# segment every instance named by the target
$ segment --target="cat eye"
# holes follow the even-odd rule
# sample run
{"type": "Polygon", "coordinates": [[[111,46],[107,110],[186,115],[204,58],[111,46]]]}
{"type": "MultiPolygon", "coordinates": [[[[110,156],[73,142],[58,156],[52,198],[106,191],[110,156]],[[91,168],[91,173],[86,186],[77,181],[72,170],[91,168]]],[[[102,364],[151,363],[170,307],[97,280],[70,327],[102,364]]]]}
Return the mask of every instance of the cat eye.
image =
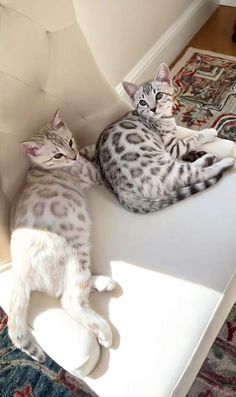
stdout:
{"type": "Polygon", "coordinates": [[[71,138],[69,141],[69,145],[71,148],[73,144],[73,140],[71,138]]]}
{"type": "Polygon", "coordinates": [[[164,93],[158,92],[156,95],[156,100],[158,100],[162,98],[163,94],[164,93]]]}
{"type": "Polygon", "coordinates": [[[64,155],[60,153],[56,153],[58,154],[54,155],[54,158],[58,159],[62,157],[64,155]]]}
{"type": "Polygon", "coordinates": [[[147,104],[148,103],[144,100],[140,100],[140,102],[139,102],[141,106],[146,106],[147,104]]]}

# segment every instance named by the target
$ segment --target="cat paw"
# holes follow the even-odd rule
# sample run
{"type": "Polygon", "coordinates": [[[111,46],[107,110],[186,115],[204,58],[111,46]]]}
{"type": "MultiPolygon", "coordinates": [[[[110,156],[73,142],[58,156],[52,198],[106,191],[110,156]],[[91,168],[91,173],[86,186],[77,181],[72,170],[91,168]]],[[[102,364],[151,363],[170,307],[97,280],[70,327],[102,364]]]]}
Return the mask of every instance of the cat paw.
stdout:
{"type": "Polygon", "coordinates": [[[235,163],[235,159],[231,158],[226,158],[222,160],[217,163],[218,166],[220,167],[221,171],[224,171],[233,167],[234,167],[235,163]]]}
{"type": "Polygon", "coordinates": [[[207,167],[212,165],[213,164],[217,161],[216,156],[212,154],[206,154],[201,157],[202,158],[197,159],[194,163],[194,165],[203,167],[207,167]]]}
{"type": "Polygon", "coordinates": [[[208,128],[210,129],[205,129],[200,132],[204,135],[204,139],[203,137],[205,143],[211,142],[214,141],[214,140],[217,136],[218,132],[217,130],[213,128],[208,128]]]}
{"type": "Polygon", "coordinates": [[[109,292],[115,289],[116,284],[114,280],[110,277],[106,276],[93,276],[92,279],[92,288],[97,291],[100,292],[109,292]]]}
{"type": "Polygon", "coordinates": [[[107,321],[102,318],[98,321],[96,321],[96,324],[92,324],[91,327],[92,331],[94,332],[100,345],[106,348],[108,348],[112,346],[112,342],[113,338],[111,328],[107,321]]]}
{"type": "Polygon", "coordinates": [[[112,341],[113,337],[112,336],[112,332],[110,327],[107,323],[107,329],[103,329],[99,331],[98,336],[98,341],[100,345],[106,348],[108,348],[112,346],[112,341]]]}
{"type": "Polygon", "coordinates": [[[205,155],[206,155],[206,152],[202,151],[192,150],[194,151],[191,151],[185,154],[182,158],[183,161],[192,162],[195,164],[196,164],[196,161],[205,155]]]}

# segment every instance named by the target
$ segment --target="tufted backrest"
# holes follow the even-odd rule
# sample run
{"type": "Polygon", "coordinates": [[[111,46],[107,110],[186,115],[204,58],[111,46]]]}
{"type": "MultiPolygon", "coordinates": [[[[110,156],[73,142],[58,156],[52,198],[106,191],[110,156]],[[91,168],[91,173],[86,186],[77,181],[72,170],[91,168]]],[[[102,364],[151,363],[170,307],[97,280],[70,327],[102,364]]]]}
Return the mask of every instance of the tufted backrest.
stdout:
{"type": "Polygon", "coordinates": [[[101,74],[91,54],[88,46],[79,27],[77,11],[77,0],[0,0],[0,153],[0,263],[9,259],[8,243],[9,235],[7,230],[9,222],[8,217],[9,204],[19,188],[26,171],[28,163],[20,147],[19,142],[38,130],[45,123],[51,119],[57,108],[61,109],[62,114],[81,145],[88,144],[94,142],[103,128],[126,112],[129,108],[127,104],[120,99],[101,74]]]}

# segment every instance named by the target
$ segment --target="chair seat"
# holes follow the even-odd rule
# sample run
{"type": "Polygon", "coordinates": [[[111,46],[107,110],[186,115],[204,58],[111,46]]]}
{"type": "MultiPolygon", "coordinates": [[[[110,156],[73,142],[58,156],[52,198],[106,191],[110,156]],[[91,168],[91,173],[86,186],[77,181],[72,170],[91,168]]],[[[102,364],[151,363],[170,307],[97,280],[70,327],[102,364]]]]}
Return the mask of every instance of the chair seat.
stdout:
{"type": "Polygon", "coordinates": [[[145,397],[182,397],[186,395],[221,326],[225,320],[235,300],[236,280],[235,274],[236,268],[235,259],[236,255],[235,232],[236,209],[235,205],[236,191],[236,174],[234,170],[226,175],[217,185],[184,201],[157,213],[142,215],[133,214],[120,207],[113,196],[102,187],[90,190],[90,209],[93,219],[93,264],[95,273],[111,274],[118,284],[117,292],[110,298],[101,294],[92,296],[92,303],[98,311],[109,317],[114,328],[115,342],[114,349],[103,351],[101,361],[85,382],[101,397],[118,397],[122,396],[145,397]]]}

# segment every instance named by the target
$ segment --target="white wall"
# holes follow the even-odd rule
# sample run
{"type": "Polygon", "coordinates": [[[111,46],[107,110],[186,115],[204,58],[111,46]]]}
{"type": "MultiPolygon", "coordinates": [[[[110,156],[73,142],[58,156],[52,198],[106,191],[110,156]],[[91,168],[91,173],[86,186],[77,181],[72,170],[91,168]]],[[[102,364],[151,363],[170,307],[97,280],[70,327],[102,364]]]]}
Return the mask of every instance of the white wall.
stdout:
{"type": "MultiPolygon", "coordinates": [[[[113,86],[117,86],[132,70],[142,58],[172,25],[176,23],[187,10],[196,5],[215,2],[212,0],[107,0],[76,0],[77,12],[81,28],[89,44],[99,66],[108,80],[113,86]]],[[[191,37],[187,37],[187,41],[191,39],[191,37]]],[[[176,46],[173,42],[171,45],[176,46]]]]}

